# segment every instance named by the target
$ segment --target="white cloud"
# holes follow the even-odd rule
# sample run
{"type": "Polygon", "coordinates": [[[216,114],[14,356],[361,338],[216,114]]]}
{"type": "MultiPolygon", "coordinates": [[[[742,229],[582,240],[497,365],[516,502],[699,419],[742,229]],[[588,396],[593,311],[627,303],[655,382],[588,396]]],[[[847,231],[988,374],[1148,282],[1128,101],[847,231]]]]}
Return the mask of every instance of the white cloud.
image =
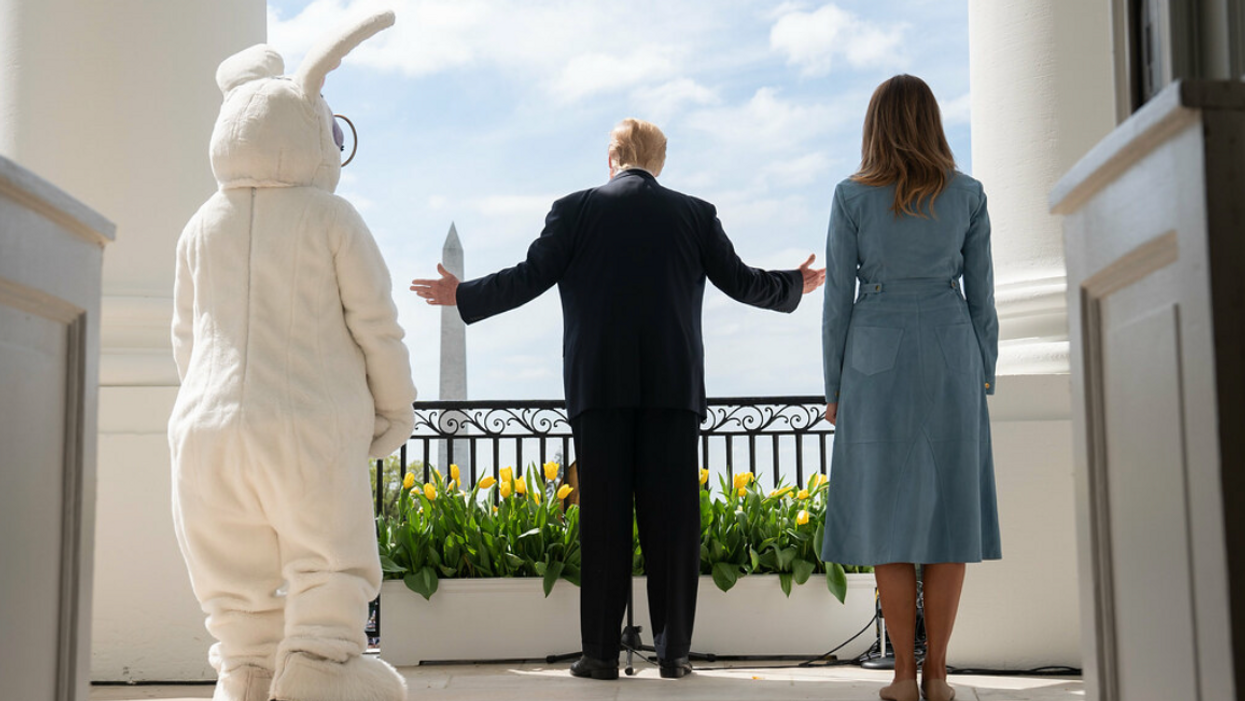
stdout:
{"type": "Polygon", "coordinates": [[[907,26],[903,24],[878,24],[864,19],[832,3],[811,12],[792,8],[777,19],[771,29],[770,42],[772,48],[786,55],[789,64],[799,66],[806,75],[816,76],[829,73],[837,60],[844,60],[854,68],[902,66],[905,62],[904,43],[907,26]]]}
{"type": "Polygon", "coordinates": [[[717,105],[720,101],[717,92],[689,78],[681,78],[652,87],[646,87],[635,90],[632,96],[633,103],[637,105],[639,110],[637,114],[660,125],[667,122],[689,106],[717,105]]]}
{"type": "Polygon", "coordinates": [[[572,102],[597,93],[628,88],[649,80],[666,78],[673,74],[675,63],[671,51],[649,47],[632,52],[626,55],[597,53],[585,53],[572,58],[551,85],[551,92],[561,100],[572,102]]]}
{"type": "Polygon", "coordinates": [[[562,195],[493,195],[475,199],[469,204],[475,209],[486,216],[495,217],[517,217],[531,225],[537,222],[543,221],[544,216],[549,210],[552,203],[562,195]]]}
{"type": "Polygon", "coordinates": [[[358,193],[352,190],[339,190],[336,194],[347,200],[360,212],[366,212],[374,207],[376,203],[373,199],[358,193]]]}
{"type": "Polygon", "coordinates": [[[970,120],[970,94],[966,93],[949,101],[943,102],[940,106],[941,114],[944,125],[967,124],[970,120]]]}
{"type": "Polygon", "coordinates": [[[805,185],[815,181],[825,174],[830,167],[832,161],[824,151],[817,151],[790,159],[774,162],[764,167],[761,174],[773,185],[781,187],[805,185]]]}
{"type": "Polygon", "coordinates": [[[834,105],[822,103],[803,103],[784,99],[776,88],[762,87],[745,103],[701,110],[688,117],[691,127],[710,133],[724,143],[742,146],[752,144],[763,147],[768,152],[781,152],[808,146],[815,137],[828,131],[843,121],[848,114],[834,105]]]}
{"type": "Polygon", "coordinates": [[[658,0],[650,0],[618,7],[591,3],[567,3],[554,0],[528,0],[524,2],[490,2],[486,0],[313,0],[291,18],[269,9],[269,41],[286,56],[289,73],[314,41],[358,16],[391,7],[398,17],[395,26],[357,48],[346,61],[417,77],[468,67],[491,68],[532,83],[559,100],[570,102],[611,90],[625,90],[640,85],[655,86],[683,77],[685,58],[695,41],[680,29],[686,25],[685,17],[698,6],[713,7],[707,0],[672,7],[658,0]]]}

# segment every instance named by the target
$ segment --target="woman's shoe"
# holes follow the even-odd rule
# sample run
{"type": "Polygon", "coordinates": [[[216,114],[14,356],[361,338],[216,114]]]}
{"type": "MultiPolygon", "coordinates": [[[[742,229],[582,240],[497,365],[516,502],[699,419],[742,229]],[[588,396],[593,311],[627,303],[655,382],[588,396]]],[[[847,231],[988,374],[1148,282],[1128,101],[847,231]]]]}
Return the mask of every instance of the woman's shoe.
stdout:
{"type": "Polygon", "coordinates": [[[929,701],[953,701],[956,695],[954,688],[949,685],[945,679],[938,679],[922,678],[922,696],[929,701]]]}
{"type": "Polygon", "coordinates": [[[921,695],[917,685],[916,680],[898,680],[887,686],[882,688],[879,692],[879,697],[887,701],[919,701],[921,695]]]}

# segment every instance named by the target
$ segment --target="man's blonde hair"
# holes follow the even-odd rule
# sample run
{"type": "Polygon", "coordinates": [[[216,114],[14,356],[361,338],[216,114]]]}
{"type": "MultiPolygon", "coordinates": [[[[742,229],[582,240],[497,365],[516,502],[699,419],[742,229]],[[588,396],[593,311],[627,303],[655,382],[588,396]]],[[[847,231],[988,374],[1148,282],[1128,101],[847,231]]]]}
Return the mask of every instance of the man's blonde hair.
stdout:
{"type": "Polygon", "coordinates": [[[641,167],[655,174],[660,172],[664,165],[667,141],[665,135],[656,125],[640,119],[625,118],[610,133],[609,158],[612,166],[618,171],[630,167],[641,167]]]}

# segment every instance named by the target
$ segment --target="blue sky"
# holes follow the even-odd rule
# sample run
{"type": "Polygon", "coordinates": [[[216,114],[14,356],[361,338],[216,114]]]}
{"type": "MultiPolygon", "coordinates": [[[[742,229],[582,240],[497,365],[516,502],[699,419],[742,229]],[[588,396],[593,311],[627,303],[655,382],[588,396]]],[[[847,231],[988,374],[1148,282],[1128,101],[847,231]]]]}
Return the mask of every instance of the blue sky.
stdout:
{"type": "MultiPolygon", "coordinates": [[[[449,224],[455,222],[465,249],[467,278],[482,275],[521,260],[554,198],[606,182],[606,135],[617,121],[629,115],[657,122],[670,140],[663,185],[715,202],[727,233],[746,262],[759,267],[794,268],[810,253],[822,255],[833,187],[859,164],[861,122],[871,91],[884,79],[904,71],[927,79],[942,104],[947,133],[962,170],[969,171],[967,2],[938,0],[839,0],[833,3],[738,0],[636,0],[625,3],[590,0],[280,0],[269,3],[269,40],[285,57],[290,73],[315,39],[358,14],[388,6],[397,12],[397,25],[356,50],[328,79],[323,93],[335,110],[352,118],[360,130],[360,155],[344,172],[338,192],[358,206],[387,257],[421,399],[438,397],[440,313],[406,290],[411,277],[432,277],[449,224]]],[[[821,394],[820,293],[809,294],[791,316],[735,304],[710,286],[704,309],[707,385],[710,396],[821,394]]],[[[522,308],[468,327],[468,383],[471,398],[561,398],[561,314],[555,290],[522,308]]]]}

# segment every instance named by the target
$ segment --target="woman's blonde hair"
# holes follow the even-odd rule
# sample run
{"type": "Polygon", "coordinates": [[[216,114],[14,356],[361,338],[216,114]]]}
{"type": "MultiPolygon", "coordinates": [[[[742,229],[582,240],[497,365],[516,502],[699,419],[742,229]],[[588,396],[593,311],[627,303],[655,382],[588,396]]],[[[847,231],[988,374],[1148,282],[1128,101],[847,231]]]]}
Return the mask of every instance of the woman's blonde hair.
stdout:
{"type": "Polygon", "coordinates": [[[901,214],[926,217],[925,206],[928,201],[928,211],[933,214],[934,201],[946,186],[956,166],[954,158],[942,127],[939,106],[930,88],[919,78],[906,74],[893,77],[879,86],[871,98],[864,123],[861,167],[852,179],[863,184],[875,186],[895,185],[894,202],[891,209],[897,217],[901,214]]]}
{"type": "Polygon", "coordinates": [[[649,122],[633,118],[625,118],[611,132],[608,152],[611,165],[620,170],[630,167],[640,167],[657,174],[663,168],[666,155],[666,137],[657,126],[649,122]]]}

